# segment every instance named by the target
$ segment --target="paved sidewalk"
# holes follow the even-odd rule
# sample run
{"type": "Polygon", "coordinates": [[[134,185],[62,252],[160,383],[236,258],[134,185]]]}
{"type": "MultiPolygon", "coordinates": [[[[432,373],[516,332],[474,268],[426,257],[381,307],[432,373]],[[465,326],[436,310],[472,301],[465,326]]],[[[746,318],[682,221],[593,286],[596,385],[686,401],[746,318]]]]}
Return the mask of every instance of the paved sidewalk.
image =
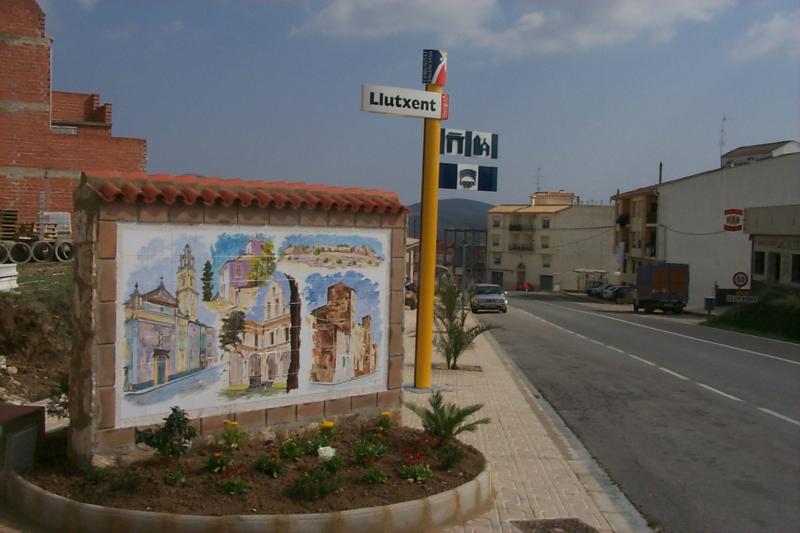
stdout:
{"type": "MultiPolygon", "coordinates": [[[[476,416],[490,416],[492,424],[480,426],[475,433],[462,434],[459,438],[482,451],[489,462],[494,486],[497,494],[494,508],[466,524],[447,530],[454,532],[491,532],[518,533],[510,521],[549,518],[577,518],[603,532],[650,531],[643,519],[604,475],[556,414],[525,379],[489,333],[484,333],[464,354],[458,362],[464,365],[480,365],[481,371],[457,370],[433,370],[432,385],[446,389],[445,398],[461,405],[483,403],[484,407],[476,416]]],[[[406,384],[413,384],[414,343],[416,312],[407,310],[405,316],[405,357],[404,380],[406,384]]],[[[428,394],[405,391],[404,401],[427,405],[428,394]]],[[[420,427],[418,417],[404,408],[402,418],[403,424],[420,427]]],[[[434,363],[444,363],[444,358],[435,352],[434,363]]]]}

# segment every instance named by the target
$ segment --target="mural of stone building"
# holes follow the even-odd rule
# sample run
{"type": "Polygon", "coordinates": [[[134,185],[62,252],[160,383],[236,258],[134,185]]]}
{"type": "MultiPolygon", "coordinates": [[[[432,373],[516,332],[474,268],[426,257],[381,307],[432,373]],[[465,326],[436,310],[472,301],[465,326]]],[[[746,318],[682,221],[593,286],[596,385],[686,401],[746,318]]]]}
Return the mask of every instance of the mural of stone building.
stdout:
{"type": "Polygon", "coordinates": [[[167,383],[198,372],[216,362],[216,331],[198,320],[198,308],[197,275],[191,249],[187,243],[181,252],[177,274],[177,288],[175,297],[165,287],[162,278],[158,286],[149,292],[141,293],[137,282],[129,298],[124,305],[125,338],[126,344],[124,370],[124,390],[128,392],[139,391],[167,383]]]}
{"type": "Polygon", "coordinates": [[[312,310],[310,319],[313,331],[311,382],[333,384],[372,373],[376,370],[377,356],[377,346],[372,339],[372,317],[368,315],[361,317],[360,323],[356,319],[356,291],[342,282],[331,285],[327,290],[327,304],[312,310]]]}
{"type": "Polygon", "coordinates": [[[258,290],[255,304],[245,316],[242,339],[238,346],[230,352],[229,377],[231,387],[247,385],[248,389],[268,388],[280,384],[285,384],[291,360],[291,322],[290,311],[285,291],[279,282],[273,280],[258,290]]]}
{"type": "Polygon", "coordinates": [[[226,300],[234,305],[239,305],[238,297],[240,289],[254,287],[257,283],[247,278],[250,271],[252,260],[263,252],[265,241],[261,239],[252,239],[247,242],[244,252],[237,257],[226,261],[219,269],[219,286],[218,297],[226,300]]]}

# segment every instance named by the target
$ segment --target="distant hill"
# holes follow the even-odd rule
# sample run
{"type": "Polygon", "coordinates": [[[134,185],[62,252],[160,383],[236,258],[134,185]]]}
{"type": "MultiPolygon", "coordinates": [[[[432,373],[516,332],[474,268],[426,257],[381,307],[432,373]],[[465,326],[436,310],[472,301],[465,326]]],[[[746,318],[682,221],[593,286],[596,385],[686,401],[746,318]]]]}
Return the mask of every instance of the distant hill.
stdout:
{"type": "MultiPolygon", "coordinates": [[[[439,237],[443,237],[443,230],[454,228],[487,229],[487,212],[494,205],[483,202],[466,199],[447,199],[439,201],[438,214],[438,225],[439,237]]],[[[408,228],[410,237],[418,238],[420,231],[420,203],[416,203],[409,206],[410,210],[408,228]]]]}

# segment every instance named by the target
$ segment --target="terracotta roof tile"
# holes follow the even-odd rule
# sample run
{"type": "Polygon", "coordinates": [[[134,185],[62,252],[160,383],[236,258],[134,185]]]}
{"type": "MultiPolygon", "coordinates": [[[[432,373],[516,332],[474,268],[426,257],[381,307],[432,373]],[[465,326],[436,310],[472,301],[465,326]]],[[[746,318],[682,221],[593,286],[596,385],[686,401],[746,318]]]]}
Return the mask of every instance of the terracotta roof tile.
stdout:
{"type": "Polygon", "coordinates": [[[135,203],[139,201],[146,203],[161,202],[171,205],[177,201],[191,205],[200,202],[207,206],[217,205],[229,207],[233,205],[283,208],[288,206],[294,209],[302,208],[359,212],[396,213],[409,211],[400,201],[396,193],[370,189],[277,181],[273,182],[238,179],[225,179],[192,175],[148,174],[141,172],[125,172],[102,170],[90,170],[83,173],[83,180],[104,202],[116,202],[135,203]]]}

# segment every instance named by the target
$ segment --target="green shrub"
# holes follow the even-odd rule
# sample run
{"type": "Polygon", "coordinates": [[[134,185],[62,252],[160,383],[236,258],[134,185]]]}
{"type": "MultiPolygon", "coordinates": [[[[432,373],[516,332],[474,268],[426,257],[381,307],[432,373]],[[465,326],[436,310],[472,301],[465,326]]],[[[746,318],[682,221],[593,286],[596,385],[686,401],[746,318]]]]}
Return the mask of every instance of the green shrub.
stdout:
{"type": "Polygon", "coordinates": [[[192,441],[197,435],[197,429],[189,424],[189,419],[185,411],[176,406],[171,408],[172,412],[165,420],[164,425],[158,428],[135,432],[135,443],[142,443],[155,449],[158,454],[164,457],[177,458],[186,453],[192,441]]]}
{"type": "Polygon", "coordinates": [[[112,475],[110,471],[106,469],[93,466],[89,466],[84,472],[84,480],[89,483],[95,485],[99,484],[108,480],[112,475]]]}
{"type": "Polygon", "coordinates": [[[304,446],[302,442],[299,438],[291,437],[285,440],[281,445],[279,449],[279,456],[284,459],[296,461],[304,455],[304,446]]]}
{"type": "Polygon", "coordinates": [[[342,482],[337,478],[324,465],[320,465],[315,468],[302,474],[298,479],[293,482],[289,489],[289,495],[294,498],[308,501],[321,500],[337,490],[341,486],[342,482]]]}
{"type": "Polygon", "coordinates": [[[233,478],[224,481],[218,485],[218,489],[220,493],[228,495],[235,495],[242,494],[246,492],[248,487],[246,482],[240,478],[233,478]]]}
{"type": "Polygon", "coordinates": [[[221,452],[215,452],[207,458],[205,468],[214,473],[222,473],[233,464],[233,459],[229,456],[221,452]]]}
{"type": "Polygon", "coordinates": [[[760,301],[753,304],[734,306],[719,316],[710,318],[708,325],[739,330],[759,334],[774,335],[800,342],[800,299],[797,295],[772,292],[765,292],[759,296],[760,301]]]}
{"type": "Polygon", "coordinates": [[[365,465],[369,463],[377,461],[380,457],[384,456],[387,450],[387,446],[380,436],[373,434],[369,434],[360,438],[355,444],[353,454],[353,459],[356,464],[365,465]]]}
{"type": "Polygon", "coordinates": [[[130,468],[124,468],[113,473],[109,480],[109,485],[111,490],[121,492],[135,492],[141,484],[142,480],[140,475],[137,471],[130,468]]]}
{"type": "Polygon", "coordinates": [[[467,328],[466,323],[466,315],[463,311],[459,287],[451,282],[439,284],[437,292],[438,302],[434,315],[439,328],[435,343],[436,346],[444,356],[446,360],[447,368],[452,369],[457,369],[457,361],[464,352],[480,334],[492,328],[488,325],[480,324],[467,328]]]}
{"type": "Polygon", "coordinates": [[[258,471],[268,475],[274,478],[278,478],[285,470],[285,466],[281,460],[279,452],[273,451],[270,456],[263,456],[256,460],[254,468],[258,471]]]}
{"type": "Polygon", "coordinates": [[[372,485],[385,483],[388,479],[388,475],[375,465],[371,465],[366,471],[362,479],[363,482],[372,485]]]}
{"type": "Polygon", "coordinates": [[[404,464],[400,466],[399,475],[402,479],[411,480],[417,483],[423,483],[432,477],[433,474],[429,464],[422,462],[411,464],[404,464]]]}
{"type": "Polygon", "coordinates": [[[438,466],[445,470],[448,470],[452,468],[462,461],[464,457],[464,451],[460,448],[451,444],[448,444],[436,450],[436,456],[438,460],[438,466]]]}
{"type": "Polygon", "coordinates": [[[186,480],[186,476],[182,469],[178,468],[169,468],[164,474],[162,479],[165,484],[170,486],[174,486],[185,483],[186,480]]]}
{"type": "Polygon", "coordinates": [[[220,436],[220,445],[225,449],[231,451],[237,450],[246,441],[247,435],[244,431],[239,430],[237,427],[238,423],[235,421],[226,419],[224,422],[226,428],[220,436]]]}
{"type": "Polygon", "coordinates": [[[463,432],[475,431],[479,425],[489,423],[490,418],[484,418],[467,423],[466,419],[481,409],[483,405],[477,404],[461,408],[452,403],[445,404],[441,392],[437,391],[430,396],[429,403],[432,409],[428,409],[406,402],[402,402],[405,406],[420,417],[425,431],[436,440],[438,448],[444,446],[453,438],[463,432]]]}

